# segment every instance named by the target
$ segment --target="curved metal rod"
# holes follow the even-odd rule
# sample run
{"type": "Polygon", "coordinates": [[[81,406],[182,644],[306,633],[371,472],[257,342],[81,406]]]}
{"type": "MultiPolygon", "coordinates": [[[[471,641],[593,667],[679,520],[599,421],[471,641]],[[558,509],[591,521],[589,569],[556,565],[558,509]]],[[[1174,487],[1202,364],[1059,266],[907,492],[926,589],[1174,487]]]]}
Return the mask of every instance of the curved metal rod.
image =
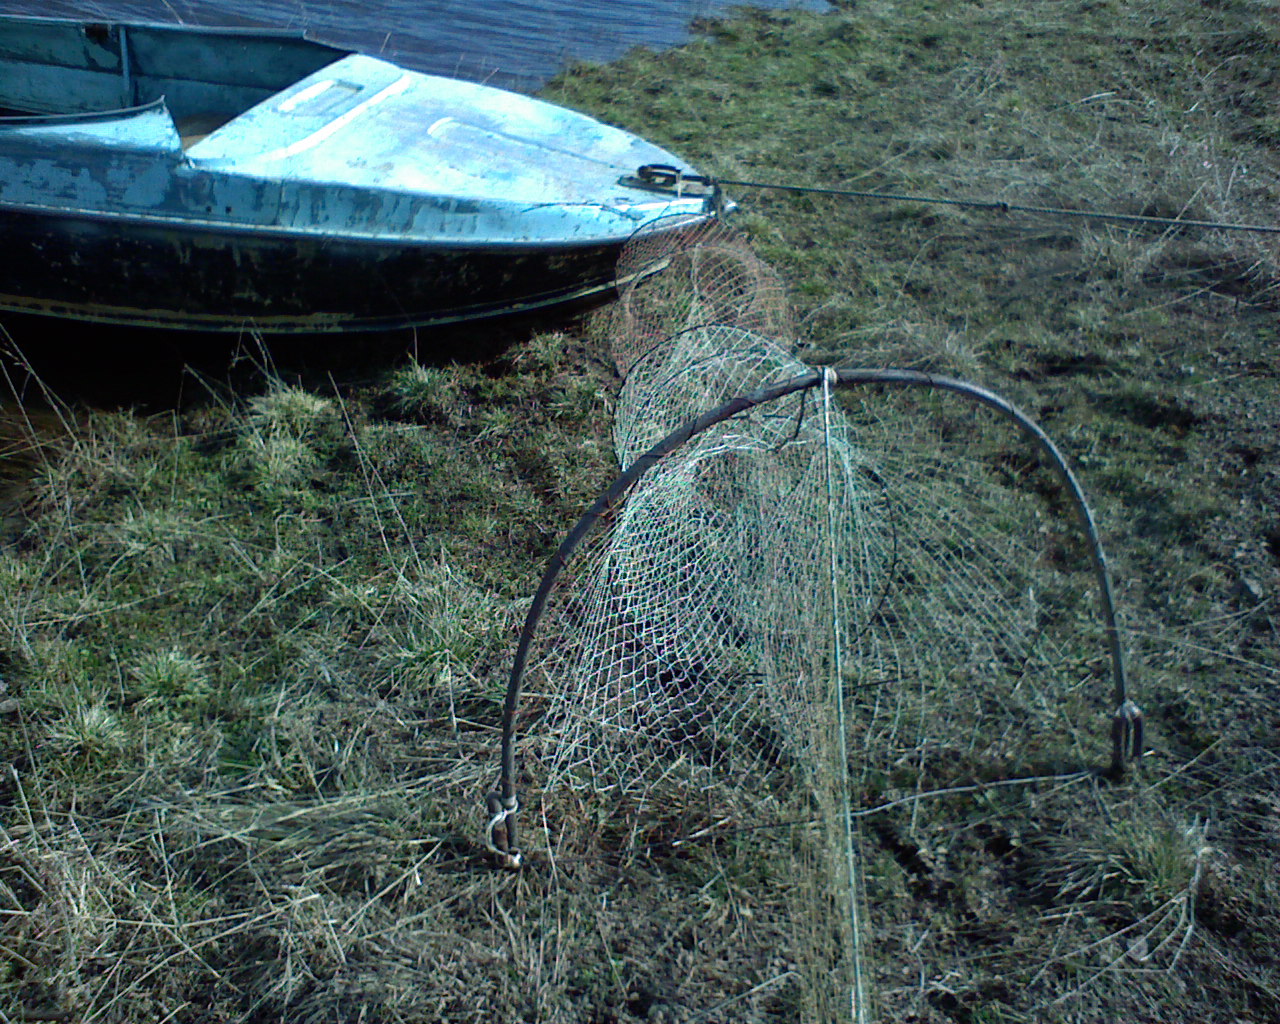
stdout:
{"type": "MultiPolygon", "coordinates": [[[[532,641],[553,587],[577,547],[599,520],[650,468],[703,431],[752,408],[821,385],[825,372],[816,370],[740,395],[677,428],[639,457],[620,474],[573,527],[548,564],[530,608],[516,650],[504,704],[499,788],[488,796],[489,822],[484,842],[506,867],[518,868],[521,863],[515,817],[518,805],[515,781],[515,720],[532,641]]],[[[1128,697],[1124,656],[1119,633],[1109,569],[1092,512],[1077,480],[1058,447],[1034,421],[1005,398],[978,385],[957,378],[903,369],[834,369],[836,385],[843,387],[877,385],[949,391],[1003,414],[1036,444],[1068,493],[1091,553],[1100,611],[1109,646],[1116,707],[1112,728],[1113,750],[1111,771],[1122,774],[1126,758],[1139,755],[1142,744],[1142,713],[1128,697]]]]}

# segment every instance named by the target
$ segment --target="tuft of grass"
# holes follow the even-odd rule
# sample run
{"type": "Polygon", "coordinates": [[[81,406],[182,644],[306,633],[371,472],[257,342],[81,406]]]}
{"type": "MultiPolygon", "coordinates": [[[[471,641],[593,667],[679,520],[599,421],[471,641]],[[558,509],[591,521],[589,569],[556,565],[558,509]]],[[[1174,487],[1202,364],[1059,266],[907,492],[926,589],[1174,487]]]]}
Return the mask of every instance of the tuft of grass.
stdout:
{"type": "Polygon", "coordinates": [[[299,441],[305,441],[322,433],[334,420],[336,412],[334,403],[327,398],[313,394],[299,387],[276,384],[265,394],[252,398],[249,403],[247,421],[250,426],[270,435],[291,437],[299,441]]]}
{"type": "Polygon", "coordinates": [[[466,409],[460,408],[462,396],[460,375],[456,370],[427,366],[414,362],[393,372],[387,383],[387,405],[392,412],[408,420],[423,422],[442,422],[447,426],[450,417],[457,416],[466,409]]]}
{"type": "Polygon", "coordinates": [[[116,767],[120,756],[126,749],[128,734],[118,714],[107,706],[104,701],[88,701],[78,694],[76,699],[58,709],[57,717],[43,734],[47,753],[68,758],[68,763],[85,773],[93,773],[109,766],[116,767]]]}
{"type": "Polygon", "coordinates": [[[208,657],[189,653],[176,646],[169,649],[143,654],[130,671],[133,687],[143,702],[152,702],[180,708],[204,703],[213,694],[213,682],[208,657]]]}

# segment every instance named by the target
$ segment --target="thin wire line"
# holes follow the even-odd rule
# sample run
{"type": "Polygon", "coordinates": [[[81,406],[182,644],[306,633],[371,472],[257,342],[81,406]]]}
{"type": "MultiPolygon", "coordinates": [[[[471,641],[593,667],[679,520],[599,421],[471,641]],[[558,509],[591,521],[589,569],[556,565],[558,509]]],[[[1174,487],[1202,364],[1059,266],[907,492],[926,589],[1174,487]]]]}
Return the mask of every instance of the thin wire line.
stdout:
{"type": "Polygon", "coordinates": [[[778,183],[716,178],[716,184],[736,187],[757,188],[803,194],[816,194],[842,197],[956,206],[966,208],[990,210],[1006,213],[1024,213],[1169,227],[1185,227],[1229,231],[1280,234],[1280,226],[1248,224],[1118,213],[1094,210],[1076,210],[987,200],[963,199],[813,186],[801,186],[778,183]]]}
{"type": "Polygon", "coordinates": [[[863,941],[859,896],[858,871],[847,744],[847,727],[843,698],[844,678],[840,623],[838,558],[836,549],[835,500],[832,473],[831,418],[831,385],[839,377],[829,368],[823,372],[823,422],[825,482],[827,495],[827,535],[829,558],[834,680],[838,733],[839,761],[835,777],[838,781],[843,822],[851,934],[852,985],[850,993],[852,1018],[857,1024],[867,1024],[869,1019],[862,959],[863,941]]]}

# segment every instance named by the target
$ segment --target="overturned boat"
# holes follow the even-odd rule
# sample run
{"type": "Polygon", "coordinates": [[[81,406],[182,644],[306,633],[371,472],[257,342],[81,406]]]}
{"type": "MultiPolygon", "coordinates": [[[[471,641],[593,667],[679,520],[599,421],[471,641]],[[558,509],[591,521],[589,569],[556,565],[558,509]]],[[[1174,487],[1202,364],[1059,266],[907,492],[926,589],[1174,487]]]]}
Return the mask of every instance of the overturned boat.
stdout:
{"type": "Polygon", "coordinates": [[[639,230],[681,230],[723,212],[718,190],[675,156],[635,136],[564,108],[487,86],[423,74],[284,32],[0,16],[0,310],[168,328],[303,333],[395,328],[514,313],[587,297],[612,287],[617,250],[639,230]]]}

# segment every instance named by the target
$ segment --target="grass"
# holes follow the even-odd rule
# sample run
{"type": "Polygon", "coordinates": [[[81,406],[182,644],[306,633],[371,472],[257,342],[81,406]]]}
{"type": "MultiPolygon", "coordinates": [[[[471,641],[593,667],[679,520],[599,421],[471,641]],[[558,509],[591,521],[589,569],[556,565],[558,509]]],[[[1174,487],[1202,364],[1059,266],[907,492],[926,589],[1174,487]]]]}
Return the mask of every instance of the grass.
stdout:
{"type": "MultiPolygon", "coordinates": [[[[620,384],[596,334],[572,319],[472,362],[375,360],[353,382],[279,369],[153,415],[27,401],[32,430],[17,417],[0,565],[0,671],[18,710],[0,714],[0,1014],[10,1019],[252,1021],[672,1020],[801,1018],[787,955],[787,843],[722,824],[733,797],[671,789],[657,818],[631,820],[589,789],[531,799],[524,823],[549,851],[519,877],[492,873],[478,844],[513,636],[541,568],[564,532],[612,475],[608,418],[620,384]]],[[[1149,754],[1126,783],[1078,773],[1032,786],[988,786],[1034,764],[989,764],[957,744],[925,772],[909,761],[866,781],[861,822],[874,926],[871,969],[885,1019],[948,1022],[1047,1020],[1271,1021],[1280,1015],[1280,745],[1280,627],[1280,385],[1275,332],[1280,256],[1272,236],[1153,229],[905,204],[872,204],[738,188],[738,226],[787,284],[802,359],[933,368],[975,377],[1035,413],[1071,458],[1096,505],[1116,572],[1137,696],[1150,719],[1149,754]],[[1033,956],[1072,997],[1032,1013],[1009,979],[1033,956]]],[[[822,13],[756,13],[704,26],[704,38],[680,50],[565,72],[547,94],[666,144],[719,176],[1270,224],[1280,195],[1280,136],[1271,97],[1280,68],[1277,6],[1260,1],[898,3],[874,0],[822,13]]],[[[537,791],[535,746],[521,784],[537,791]]]]}

